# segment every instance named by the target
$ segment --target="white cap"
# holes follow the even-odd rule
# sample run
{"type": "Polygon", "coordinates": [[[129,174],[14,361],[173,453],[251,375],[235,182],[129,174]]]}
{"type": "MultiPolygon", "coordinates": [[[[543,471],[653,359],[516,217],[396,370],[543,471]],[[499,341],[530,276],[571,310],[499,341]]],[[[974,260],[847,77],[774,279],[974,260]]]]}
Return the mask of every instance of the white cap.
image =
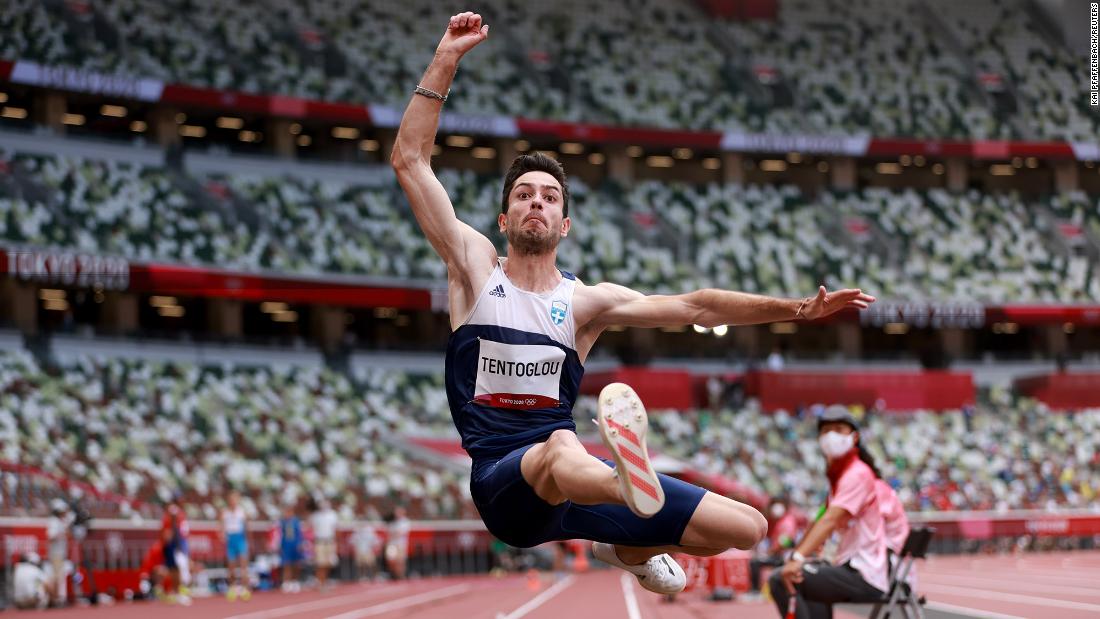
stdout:
{"type": "Polygon", "coordinates": [[[51,503],[51,509],[56,512],[61,511],[67,511],[68,506],[66,502],[59,498],[54,498],[51,503]]]}

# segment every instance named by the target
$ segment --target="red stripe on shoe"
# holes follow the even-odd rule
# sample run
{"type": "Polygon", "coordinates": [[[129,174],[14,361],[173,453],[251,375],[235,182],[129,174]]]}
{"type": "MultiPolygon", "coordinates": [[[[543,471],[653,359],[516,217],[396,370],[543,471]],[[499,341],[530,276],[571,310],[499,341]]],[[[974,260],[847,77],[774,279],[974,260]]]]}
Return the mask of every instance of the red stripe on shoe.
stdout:
{"type": "Polygon", "coordinates": [[[629,475],[631,482],[634,486],[655,500],[659,500],[655,486],[631,471],[629,475]]]}
{"type": "Polygon", "coordinates": [[[618,445],[619,452],[626,461],[634,465],[644,472],[648,473],[648,467],[643,458],[628,447],[624,445],[618,445]]]}
{"type": "Polygon", "coordinates": [[[636,446],[641,448],[641,443],[639,437],[631,430],[611,419],[607,419],[606,422],[609,427],[618,431],[620,435],[621,435],[636,446]]]}

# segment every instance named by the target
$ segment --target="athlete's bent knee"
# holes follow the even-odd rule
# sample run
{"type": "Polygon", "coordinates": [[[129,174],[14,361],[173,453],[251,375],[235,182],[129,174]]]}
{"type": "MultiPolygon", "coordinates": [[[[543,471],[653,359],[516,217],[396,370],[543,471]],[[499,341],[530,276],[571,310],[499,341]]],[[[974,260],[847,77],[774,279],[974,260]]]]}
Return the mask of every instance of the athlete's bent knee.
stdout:
{"type": "Polygon", "coordinates": [[[750,550],[766,537],[768,530],[768,524],[766,518],[755,508],[743,506],[737,534],[731,541],[730,546],[742,550],[750,550]]]}
{"type": "Polygon", "coordinates": [[[768,521],[764,515],[758,511],[754,511],[757,528],[757,534],[755,544],[760,542],[766,538],[768,533],[769,527],[768,521]]]}
{"type": "Polygon", "coordinates": [[[564,451],[570,451],[583,450],[583,446],[574,432],[568,430],[560,429],[553,431],[546,441],[546,446],[547,456],[551,461],[559,459],[564,451]]]}

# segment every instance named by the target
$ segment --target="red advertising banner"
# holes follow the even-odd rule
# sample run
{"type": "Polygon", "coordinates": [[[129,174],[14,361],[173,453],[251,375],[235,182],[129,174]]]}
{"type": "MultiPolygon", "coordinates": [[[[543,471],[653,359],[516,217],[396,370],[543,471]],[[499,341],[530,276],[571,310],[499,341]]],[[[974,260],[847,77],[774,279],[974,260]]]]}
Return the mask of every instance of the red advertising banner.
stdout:
{"type": "Polygon", "coordinates": [[[1100,514],[1091,514],[1026,512],[989,513],[981,512],[956,512],[940,514],[909,514],[911,523],[918,523],[936,527],[936,539],[958,539],[981,540],[1004,536],[1079,537],[1100,535],[1100,514]]]}
{"type": "Polygon", "coordinates": [[[900,411],[923,409],[935,410],[956,409],[975,402],[975,387],[970,373],[938,371],[904,372],[771,372],[751,372],[746,376],[745,389],[747,394],[758,397],[764,410],[773,411],[781,409],[790,410],[814,404],[860,404],[869,407],[881,399],[889,410],[900,411]]]}
{"type": "Polygon", "coordinates": [[[624,367],[609,371],[586,373],[581,383],[581,393],[595,395],[608,384],[618,382],[629,384],[634,388],[648,409],[669,409],[686,410],[694,407],[694,378],[688,371],[624,367]]]}
{"type": "Polygon", "coordinates": [[[717,589],[730,590],[741,593],[747,592],[751,589],[750,566],[751,552],[732,549],[711,557],[700,557],[676,553],[674,559],[683,567],[687,577],[687,586],[684,592],[699,591],[713,592],[717,589]]]}
{"type": "Polygon", "coordinates": [[[1078,409],[1090,407],[1100,407],[1100,373],[1060,373],[1019,378],[1015,382],[1015,387],[1018,392],[1035,398],[1056,409],[1078,409]]]}
{"type": "Polygon", "coordinates": [[[182,296],[229,298],[247,301],[261,301],[272,300],[293,303],[334,305],[349,307],[394,307],[400,309],[431,310],[431,291],[427,289],[363,285],[329,280],[253,274],[178,265],[141,264],[130,267],[130,290],[182,296]]]}

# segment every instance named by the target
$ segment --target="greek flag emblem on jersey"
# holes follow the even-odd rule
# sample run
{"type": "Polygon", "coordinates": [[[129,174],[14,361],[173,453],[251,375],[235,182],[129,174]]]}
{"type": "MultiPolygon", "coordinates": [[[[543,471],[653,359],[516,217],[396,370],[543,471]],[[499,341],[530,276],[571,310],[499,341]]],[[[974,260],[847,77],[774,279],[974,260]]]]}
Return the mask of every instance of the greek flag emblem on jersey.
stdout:
{"type": "Polygon", "coordinates": [[[550,316],[555,325],[559,325],[563,324],[566,318],[568,306],[565,302],[558,300],[554,300],[550,308],[550,316]]]}

